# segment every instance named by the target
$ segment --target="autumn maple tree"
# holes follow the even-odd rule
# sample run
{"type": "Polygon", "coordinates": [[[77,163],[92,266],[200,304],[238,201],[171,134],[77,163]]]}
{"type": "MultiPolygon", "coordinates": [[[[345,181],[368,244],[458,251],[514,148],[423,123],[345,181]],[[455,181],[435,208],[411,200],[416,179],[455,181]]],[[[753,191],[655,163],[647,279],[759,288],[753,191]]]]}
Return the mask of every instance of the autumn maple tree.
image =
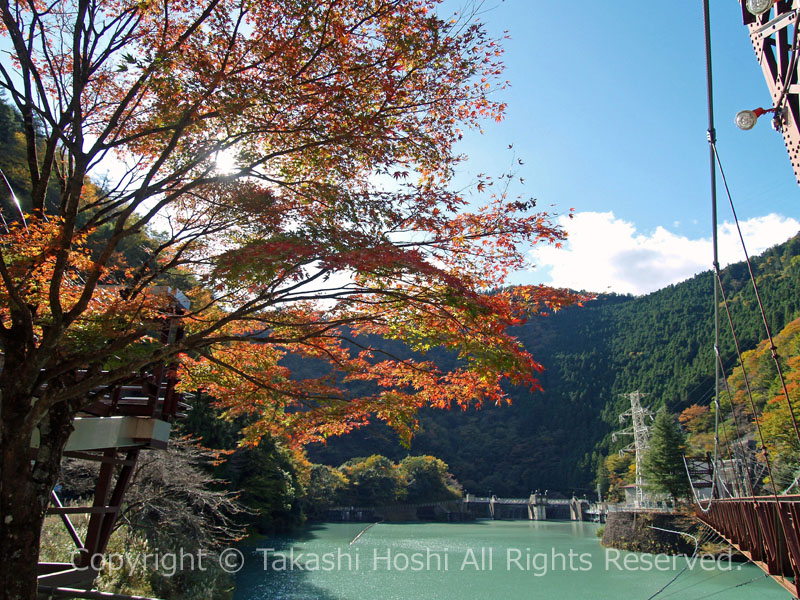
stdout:
{"type": "Polygon", "coordinates": [[[22,204],[31,208],[26,224],[12,218],[0,237],[0,325],[2,417],[0,502],[0,598],[33,598],[39,531],[74,415],[97,394],[155,361],[177,357],[184,361],[183,385],[210,391],[230,414],[249,413],[251,440],[266,432],[301,443],[347,432],[377,417],[407,436],[418,408],[505,401],[502,380],[535,388],[538,364],[506,330],[534,313],[572,302],[570,294],[540,286],[502,287],[508,272],[523,266],[530,244],[560,242],[564,233],[528,201],[510,197],[484,179],[474,187],[496,192],[482,208],[447,187],[459,158],[452,148],[464,129],[502,118],[504,106],[491,98],[501,83],[501,48],[470,15],[443,16],[430,0],[134,0],[2,0],[3,36],[12,60],[0,62],[0,85],[23,118],[30,186],[22,204]],[[154,286],[174,283],[180,277],[192,308],[178,316],[187,334],[167,345],[154,335],[166,307],[154,286]],[[282,360],[289,355],[322,364],[317,377],[297,379],[282,360]],[[456,367],[444,370],[424,356],[433,347],[448,349],[457,356],[456,367]],[[371,347],[375,336],[402,342],[410,353],[397,356],[371,347]],[[36,429],[41,444],[33,462],[28,447],[36,429]],[[137,261],[123,250],[137,244],[137,261]]]}

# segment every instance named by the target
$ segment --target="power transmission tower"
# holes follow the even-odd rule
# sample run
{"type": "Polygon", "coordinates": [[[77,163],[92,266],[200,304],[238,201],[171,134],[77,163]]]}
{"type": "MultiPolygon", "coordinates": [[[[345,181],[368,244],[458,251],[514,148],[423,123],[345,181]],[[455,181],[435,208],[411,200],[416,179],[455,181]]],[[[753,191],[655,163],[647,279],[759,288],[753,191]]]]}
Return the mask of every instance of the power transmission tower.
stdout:
{"type": "Polygon", "coordinates": [[[642,463],[645,453],[649,448],[649,427],[646,420],[654,421],[653,412],[641,406],[641,400],[644,396],[638,390],[626,395],[631,402],[631,408],[619,416],[620,423],[624,423],[627,418],[631,418],[631,426],[625,429],[612,434],[612,440],[617,441],[617,436],[628,435],[634,436],[633,442],[621,450],[620,454],[627,452],[635,452],[635,466],[636,470],[635,481],[636,490],[635,499],[635,507],[642,507],[644,503],[644,482],[642,474],[642,463]]]}

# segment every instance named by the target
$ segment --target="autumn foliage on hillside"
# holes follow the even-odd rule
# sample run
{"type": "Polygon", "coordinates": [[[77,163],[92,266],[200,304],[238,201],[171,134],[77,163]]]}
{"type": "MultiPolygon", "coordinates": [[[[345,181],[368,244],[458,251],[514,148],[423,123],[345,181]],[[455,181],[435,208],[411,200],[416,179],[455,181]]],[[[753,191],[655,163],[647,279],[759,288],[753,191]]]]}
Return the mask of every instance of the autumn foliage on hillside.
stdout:
{"type": "Polygon", "coordinates": [[[37,535],[73,416],[88,402],[87,391],[117,384],[156,361],[185,359],[185,384],[210,390],[231,414],[250,414],[253,440],[261,430],[303,442],[346,432],[372,418],[383,419],[408,436],[417,407],[503,401],[502,380],[535,387],[536,362],[506,330],[532,314],[573,302],[571,294],[542,287],[503,288],[508,273],[525,265],[526,250],[534,243],[559,243],[565,236],[548,214],[535,212],[533,201],[509,196],[508,178],[476,180],[471,189],[491,194],[485,205],[448,187],[460,157],[453,149],[465,130],[502,117],[505,106],[492,95],[502,87],[502,48],[470,14],[445,16],[436,2],[424,0],[208,0],[204,2],[106,0],[55,0],[49,4],[12,2],[1,5],[4,41],[13,60],[0,64],[0,86],[21,117],[28,178],[17,192],[29,213],[27,228],[12,216],[7,232],[0,233],[2,317],[0,321],[3,479],[0,506],[10,518],[0,522],[1,564],[0,597],[30,598],[37,535]],[[288,354],[327,363],[320,377],[297,382],[280,362],[288,354]],[[375,335],[405,343],[418,357],[377,354],[366,340],[375,335]],[[431,347],[447,348],[459,356],[457,368],[444,372],[420,356],[431,347]],[[162,340],[157,334],[167,319],[186,330],[182,337],[162,340]],[[168,300],[178,284],[192,305],[180,312],[168,300]],[[36,428],[42,443],[32,466],[26,449],[36,428]],[[367,381],[378,389],[354,394],[346,384],[367,381]]]}
{"type": "MultiPolygon", "coordinates": [[[[796,418],[800,417],[800,318],[791,322],[773,338],[782,368],[783,376],[789,396],[788,401],[767,341],[762,342],[757,348],[744,354],[743,360],[755,403],[760,412],[759,417],[764,439],[773,463],[777,462],[776,477],[783,470],[783,478],[788,478],[788,482],[781,481],[777,483],[790,483],[794,477],[800,473],[800,443],[795,434],[789,402],[796,418]]],[[[728,380],[733,394],[733,403],[748,412],[749,400],[744,382],[742,368],[737,368],[728,380]]]]}
{"type": "MultiPolygon", "coordinates": [[[[742,353],[742,364],[734,368],[727,378],[727,385],[720,397],[719,451],[724,458],[729,458],[732,452],[740,452],[750,444],[756,451],[753,456],[761,464],[762,479],[753,482],[754,486],[770,483],[765,461],[768,456],[778,492],[790,485],[800,473],[800,444],[795,433],[791,412],[800,418],[800,318],[788,323],[773,339],[789,398],[788,402],[768,341],[764,340],[755,349],[742,353]],[[761,449],[761,435],[767,451],[766,456],[761,449]]],[[[714,452],[715,410],[713,404],[709,406],[693,405],[684,410],[679,418],[689,433],[688,440],[696,452],[714,452]]]]}

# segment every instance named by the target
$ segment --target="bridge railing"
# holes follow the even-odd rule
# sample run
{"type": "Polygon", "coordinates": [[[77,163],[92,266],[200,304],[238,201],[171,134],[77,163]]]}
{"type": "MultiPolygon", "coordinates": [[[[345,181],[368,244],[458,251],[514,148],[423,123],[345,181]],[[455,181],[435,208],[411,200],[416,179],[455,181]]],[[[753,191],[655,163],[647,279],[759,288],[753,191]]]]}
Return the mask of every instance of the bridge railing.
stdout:
{"type": "Polygon", "coordinates": [[[451,506],[455,503],[462,503],[462,498],[456,498],[451,500],[444,500],[428,502],[410,503],[400,503],[388,505],[360,506],[340,506],[332,507],[325,510],[334,511],[341,511],[364,512],[398,509],[404,509],[430,507],[444,507],[451,506]]]}
{"type": "Polygon", "coordinates": [[[798,593],[797,582],[800,582],[800,513],[800,495],[779,496],[777,503],[774,497],[756,497],[714,500],[706,510],[696,507],[696,516],[713,529],[782,585],[796,598],[798,593]]]}
{"type": "MultiPolygon", "coordinates": [[[[497,504],[511,504],[526,505],[530,503],[530,498],[511,498],[489,497],[482,497],[470,496],[468,501],[471,503],[489,503],[493,501],[497,504]]],[[[539,496],[539,501],[543,500],[545,504],[554,505],[570,505],[573,501],[572,499],[560,498],[547,498],[539,496]]],[[[592,504],[587,499],[576,499],[577,503],[592,504]]]]}
{"type": "Polygon", "coordinates": [[[624,504],[608,504],[606,510],[608,512],[624,512],[647,513],[672,513],[676,510],[674,507],[664,506],[647,506],[637,507],[624,504]]]}
{"type": "Polygon", "coordinates": [[[158,365],[152,371],[140,374],[132,374],[130,380],[124,385],[109,386],[106,390],[97,390],[98,394],[94,402],[82,410],[85,415],[94,416],[129,416],[152,417],[169,421],[185,417],[190,405],[183,400],[192,397],[178,392],[176,388],[178,381],[174,368],[167,369],[164,365],[158,365]]]}

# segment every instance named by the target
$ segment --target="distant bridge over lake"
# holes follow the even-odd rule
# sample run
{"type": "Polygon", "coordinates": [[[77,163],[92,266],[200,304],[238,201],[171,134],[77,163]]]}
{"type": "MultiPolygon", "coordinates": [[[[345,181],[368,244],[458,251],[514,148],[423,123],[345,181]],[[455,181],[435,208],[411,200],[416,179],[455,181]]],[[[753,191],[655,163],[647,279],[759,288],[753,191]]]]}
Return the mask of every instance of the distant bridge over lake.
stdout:
{"type": "Polygon", "coordinates": [[[478,518],[483,517],[494,519],[515,519],[544,520],[553,519],[579,521],[592,520],[601,512],[598,507],[587,500],[574,497],[570,499],[564,498],[551,498],[545,495],[533,493],[527,498],[503,498],[495,496],[484,497],[467,494],[463,500],[466,509],[478,518]]]}
{"type": "Polygon", "coordinates": [[[477,496],[468,493],[464,498],[447,501],[387,506],[357,507],[337,507],[326,512],[326,519],[334,521],[361,521],[365,522],[385,520],[390,522],[423,520],[456,522],[477,519],[512,520],[547,520],[598,521],[605,515],[604,505],[597,505],[585,499],[573,498],[551,498],[541,494],[532,494],[527,498],[502,498],[495,496],[477,496]]]}

